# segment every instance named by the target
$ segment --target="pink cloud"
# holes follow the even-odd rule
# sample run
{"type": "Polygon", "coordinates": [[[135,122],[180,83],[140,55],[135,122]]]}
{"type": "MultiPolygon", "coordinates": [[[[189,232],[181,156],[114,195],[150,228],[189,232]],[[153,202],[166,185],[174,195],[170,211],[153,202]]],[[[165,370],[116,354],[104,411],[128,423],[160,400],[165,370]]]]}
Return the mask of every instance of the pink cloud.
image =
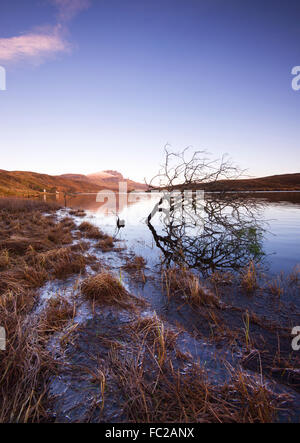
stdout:
{"type": "Polygon", "coordinates": [[[52,33],[29,33],[22,36],[0,39],[0,61],[12,61],[29,58],[32,59],[40,59],[59,52],[65,52],[69,49],[69,45],[62,37],[59,33],[54,30],[52,33]]]}
{"type": "Polygon", "coordinates": [[[80,12],[90,6],[90,0],[50,0],[50,2],[56,6],[58,10],[58,14],[57,18],[58,22],[55,26],[50,27],[46,26],[19,36],[15,36],[8,38],[0,38],[0,62],[7,62],[23,60],[27,60],[35,62],[39,62],[46,57],[52,56],[58,53],[66,52],[70,50],[71,46],[64,37],[68,30],[68,23],[80,12]]]}

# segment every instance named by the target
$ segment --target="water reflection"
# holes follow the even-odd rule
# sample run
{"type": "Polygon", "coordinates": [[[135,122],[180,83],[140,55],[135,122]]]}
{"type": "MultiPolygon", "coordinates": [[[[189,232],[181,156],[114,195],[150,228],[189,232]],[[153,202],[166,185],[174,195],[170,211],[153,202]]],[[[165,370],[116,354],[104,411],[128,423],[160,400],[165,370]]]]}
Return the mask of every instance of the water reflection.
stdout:
{"type": "MultiPolygon", "coordinates": [[[[126,240],[128,249],[147,258],[149,264],[158,263],[161,254],[164,261],[180,260],[190,266],[195,266],[203,269],[207,272],[212,269],[241,267],[251,256],[257,260],[262,257],[262,252],[267,253],[264,259],[275,273],[285,270],[289,272],[300,260],[300,192],[267,192],[250,195],[231,194],[226,201],[223,196],[216,197],[216,194],[206,194],[205,204],[191,202],[184,207],[184,223],[176,224],[180,208],[175,206],[168,223],[164,213],[156,209],[162,197],[160,194],[132,193],[122,197],[116,192],[116,209],[111,211],[104,202],[96,202],[96,194],[67,196],[67,206],[83,209],[95,217],[94,222],[113,236],[116,230],[117,216],[127,225],[119,232],[119,238],[126,240]],[[153,212],[157,211],[148,221],[148,216],[153,212]]],[[[64,195],[60,194],[60,202],[64,206],[64,195]]],[[[160,210],[167,205],[160,205],[160,210]]]]}
{"type": "Polygon", "coordinates": [[[264,203],[248,196],[233,194],[228,195],[206,194],[205,199],[200,199],[194,194],[185,195],[181,194],[169,200],[168,194],[163,195],[146,221],[155,240],[156,246],[162,251],[164,258],[164,263],[168,265],[175,262],[200,270],[204,273],[221,269],[231,269],[236,270],[247,264],[251,260],[260,261],[264,254],[262,244],[264,229],[262,214],[264,203]],[[163,226],[162,233],[158,233],[152,222],[157,216],[163,226]]]}

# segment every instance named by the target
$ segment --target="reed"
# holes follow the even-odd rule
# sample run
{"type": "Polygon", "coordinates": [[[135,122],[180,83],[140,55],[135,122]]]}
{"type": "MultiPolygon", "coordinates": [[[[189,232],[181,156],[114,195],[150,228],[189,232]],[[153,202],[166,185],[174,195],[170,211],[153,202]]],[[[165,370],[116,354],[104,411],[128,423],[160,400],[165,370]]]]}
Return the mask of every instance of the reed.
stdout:
{"type": "Polygon", "coordinates": [[[259,288],[256,267],[253,261],[251,261],[248,266],[244,269],[241,275],[241,283],[243,288],[249,293],[253,292],[257,289],[259,288]]]}
{"type": "Polygon", "coordinates": [[[50,375],[55,373],[56,365],[46,348],[45,343],[39,332],[39,323],[26,323],[26,316],[33,305],[34,299],[31,293],[24,290],[19,293],[8,292],[0,296],[0,324],[5,328],[7,341],[6,350],[0,353],[0,423],[23,422],[31,422],[52,421],[48,411],[47,390],[47,381],[50,375]]]}
{"type": "Polygon", "coordinates": [[[137,306],[140,306],[144,304],[142,300],[129,293],[115,276],[107,272],[102,272],[94,276],[91,276],[84,280],[81,285],[81,291],[88,299],[99,304],[112,305],[118,306],[124,308],[129,308],[133,309],[137,306]]]}
{"type": "Polygon", "coordinates": [[[164,291],[168,299],[175,297],[182,299],[189,304],[199,306],[201,305],[218,307],[220,306],[220,302],[216,294],[215,294],[201,282],[197,276],[191,271],[185,268],[177,267],[172,267],[162,271],[162,282],[164,291]]]}
{"type": "Polygon", "coordinates": [[[110,366],[114,372],[115,379],[120,385],[123,401],[123,409],[126,415],[126,420],[131,422],[162,423],[256,423],[264,423],[274,421],[281,399],[273,394],[255,378],[250,378],[240,372],[227,383],[216,385],[209,381],[203,368],[199,364],[193,363],[189,369],[184,371],[176,370],[171,359],[166,356],[163,370],[159,367],[151,353],[146,354],[141,349],[136,352],[135,358],[125,358],[115,351],[110,353],[110,366]]]}
{"type": "Polygon", "coordinates": [[[41,320],[39,327],[40,332],[43,334],[47,334],[56,332],[61,330],[65,327],[67,323],[74,319],[76,312],[75,305],[69,302],[59,295],[49,300],[46,307],[41,320]]]}
{"type": "Polygon", "coordinates": [[[86,238],[93,239],[101,240],[102,239],[105,237],[105,234],[98,228],[90,223],[86,221],[84,221],[79,225],[78,229],[83,233],[86,238]]]}
{"type": "Polygon", "coordinates": [[[279,298],[284,294],[284,289],[282,285],[282,276],[276,276],[278,277],[274,279],[269,283],[267,288],[270,293],[275,296],[279,298]]]}

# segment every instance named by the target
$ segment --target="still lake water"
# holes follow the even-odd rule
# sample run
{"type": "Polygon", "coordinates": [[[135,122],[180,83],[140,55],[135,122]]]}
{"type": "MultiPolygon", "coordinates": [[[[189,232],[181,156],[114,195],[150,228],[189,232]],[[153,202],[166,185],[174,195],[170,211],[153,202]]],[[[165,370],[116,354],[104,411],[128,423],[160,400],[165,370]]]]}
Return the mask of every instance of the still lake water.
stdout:
{"type": "MultiPolygon", "coordinates": [[[[146,222],[148,216],[160,199],[160,194],[141,193],[121,194],[115,193],[110,202],[100,201],[96,194],[83,194],[68,198],[67,205],[71,207],[85,209],[92,222],[98,226],[107,233],[112,235],[116,234],[120,240],[125,240],[128,249],[138,255],[145,257],[150,265],[157,264],[163,252],[158,248],[154,237],[146,222]],[[117,231],[117,217],[125,222],[125,227],[117,231]]],[[[300,192],[269,192],[267,193],[256,193],[254,199],[260,207],[259,219],[264,228],[261,244],[264,255],[263,262],[271,273],[286,272],[291,272],[294,267],[300,263],[300,192]]],[[[160,217],[154,217],[152,223],[158,236],[163,235],[164,227],[160,217]]]]}

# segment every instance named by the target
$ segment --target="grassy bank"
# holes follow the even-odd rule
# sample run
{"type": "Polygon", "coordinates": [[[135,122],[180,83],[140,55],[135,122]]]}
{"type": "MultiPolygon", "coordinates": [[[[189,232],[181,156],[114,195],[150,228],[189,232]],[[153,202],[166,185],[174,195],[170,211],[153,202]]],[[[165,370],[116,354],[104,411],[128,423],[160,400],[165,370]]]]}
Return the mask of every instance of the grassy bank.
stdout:
{"type": "Polygon", "coordinates": [[[61,312],[59,306],[49,305],[49,314],[36,318],[29,316],[38,300],[38,289],[51,279],[65,278],[69,275],[83,273],[87,264],[92,262],[93,258],[86,258],[82,255],[79,247],[72,245],[73,237],[71,231],[74,226],[73,221],[66,217],[58,221],[55,215],[58,205],[43,202],[17,199],[0,199],[0,325],[5,328],[7,341],[6,350],[0,353],[0,422],[13,422],[44,421],[52,418],[48,416],[47,387],[49,376],[55,373],[56,365],[46,346],[50,324],[54,324],[53,316],[58,319],[61,312]]]}

